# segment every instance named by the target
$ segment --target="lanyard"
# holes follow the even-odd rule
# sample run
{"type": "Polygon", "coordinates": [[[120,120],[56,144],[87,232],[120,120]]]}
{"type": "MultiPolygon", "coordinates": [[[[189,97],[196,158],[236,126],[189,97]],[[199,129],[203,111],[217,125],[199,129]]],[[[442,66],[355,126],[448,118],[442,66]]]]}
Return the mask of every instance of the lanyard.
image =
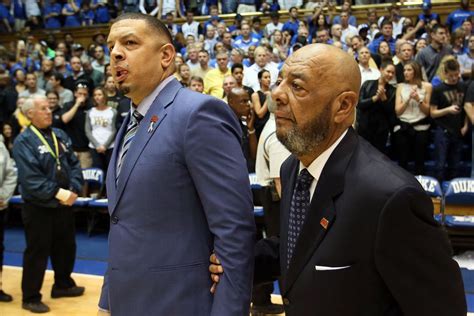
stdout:
{"type": "Polygon", "coordinates": [[[39,132],[37,128],[32,125],[30,125],[30,129],[37,135],[41,142],[45,145],[49,152],[56,161],[57,165],[57,169],[60,170],[61,166],[59,158],[59,151],[58,142],[55,134],[54,131],[51,131],[52,136],[55,148],[55,152],[54,153],[50,145],[46,140],[43,135],[39,132]]]}

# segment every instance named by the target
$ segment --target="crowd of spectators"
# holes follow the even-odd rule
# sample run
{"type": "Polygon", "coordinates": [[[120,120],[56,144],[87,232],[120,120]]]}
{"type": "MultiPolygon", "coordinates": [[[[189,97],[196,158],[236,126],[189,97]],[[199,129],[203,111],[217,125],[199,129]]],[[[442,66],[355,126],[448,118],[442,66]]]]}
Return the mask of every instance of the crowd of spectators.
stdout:
{"type": "MultiPolygon", "coordinates": [[[[8,31],[27,24],[48,27],[55,18],[54,27],[67,26],[71,19],[84,26],[84,15],[98,23],[105,23],[118,14],[118,9],[144,11],[162,17],[170,32],[177,52],[175,77],[186,87],[227,101],[227,95],[235,86],[248,91],[251,108],[255,115],[255,127],[257,140],[269,116],[267,104],[272,86],[278,83],[279,73],[286,58],[302,46],[312,43],[322,43],[337,46],[353,56],[359,63],[362,76],[361,96],[354,128],[380,151],[387,153],[404,167],[418,174],[425,174],[426,153],[430,143],[434,143],[435,172],[440,180],[459,175],[458,163],[461,158],[465,136],[471,124],[470,102],[465,97],[473,88],[470,82],[474,57],[473,14],[467,0],[443,22],[433,10],[430,2],[424,2],[416,19],[404,16],[396,4],[390,5],[384,15],[373,9],[368,10],[367,23],[359,23],[351,11],[351,2],[345,0],[337,13],[333,2],[308,2],[303,7],[312,9],[310,16],[303,16],[298,8],[303,3],[287,1],[257,3],[253,1],[225,2],[220,6],[210,3],[205,12],[189,3],[182,7],[179,1],[159,2],[164,10],[157,10],[148,2],[126,1],[119,4],[103,1],[58,3],[52,0],[38,7],[38,15],[25,15],[24,21],[18,21],[16,6],[23,5],[27,13],[31,11],[29,2],[2,0],[0,14],[13,12],[12,19],[4,18],[2,27],[8,31]],[[260,17],[246,18],[236,13],[233,23],[226,23],[218,14],[230,11],[251,12],[263,10],[269,14],[270,22],[264,25],[260,17]],[[203,12],[210,14],[210,18],[200,24],[193,17],[203,12]],[[282,21],[277,9],[289,9],[289,20],[282,21]],[[176,24],[174,19],[185,11],[185,23],[176,24]],[[450,168],[450,174],[444,174],[446,162],[450,168]],[[413,158],[415,162],[413,167],[408,161],[413,158]],[[83,14],[87,8],[92,14],[83,14]]],[[[109,65],[110,53],[106,43],[106,34],[95,33],[87,48],[75,41],[73,33],[65,33],[61,39],[52,34],[40,39],[30,35],[6,47],[0,47],[1,66],[0,71],[0,122],[7,148],[11,150],[14,138],[30,124],[21,107],[27,98],[38,94],[47,96],[53,114],[54,126],[65,130],[71,138],[73,147],[84,169],[92,166],[106,169],[116,132],[130,108],[130,101],[115,88],[109,65]]]]}

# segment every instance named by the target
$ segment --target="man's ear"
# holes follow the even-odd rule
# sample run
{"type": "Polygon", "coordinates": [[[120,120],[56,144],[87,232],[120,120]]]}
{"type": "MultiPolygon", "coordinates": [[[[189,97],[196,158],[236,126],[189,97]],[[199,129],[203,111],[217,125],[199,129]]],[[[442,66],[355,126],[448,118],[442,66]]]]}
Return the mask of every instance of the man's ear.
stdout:
{"type": "Polygon", "coordinates": [[[358,102],[358,98],[357,93],[351,91],[347,91],[342,93],[336,98],[335,103],[335,108],[334,121],[336,124],[340,124],[347,120],[349,117],[353,117],[354,111],[356,106],[358,102]]]}
{"type": "Polygon", "coordinates": [[[163,69],[167,69],[172,66],[174,66],[174,61],[176,54],[175,49],[173,45],[169,43],[167,43],[162,46],[160,50],[161,60],[161,64],[163,69]]]}

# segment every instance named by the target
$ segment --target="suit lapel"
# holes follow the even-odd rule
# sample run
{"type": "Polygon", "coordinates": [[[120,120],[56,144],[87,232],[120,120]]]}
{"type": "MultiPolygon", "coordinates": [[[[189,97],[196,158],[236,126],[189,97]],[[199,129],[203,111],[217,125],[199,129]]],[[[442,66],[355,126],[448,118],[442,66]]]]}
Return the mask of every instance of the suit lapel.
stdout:
{"type": "Polygon", "coordinates": [[[130,147],[121,169],[117,185],[117,191],[115,207],[111,211],[112,214],[122,195],[131,173],[137,161],[153,134],[159,129],[160,125],[167,116],[166,110],[172,103],[178,92],[178,90],[182,88],[181,84],[176,80],[171,80],[159,94],[146,114],[140,123],[139,127],[130,147]],[[150,126],[152,121],[154,121],[154,126],[153,130],[149,131],[150,126]]]}
{"type": "Polygon", "coordinates": [[[109,214],[113,212],[111,211],[115,208],[116,200],[116,196],[117,190],[116,183],[115,178],[116,180],[116,167],[117,157],[121,147],[121,141],[123,137],[127,127],[130,120],[130,111],[122,124],[116,136],[114,143],[114,147],[110,162],[108,167],[107,174],[106,186],[107,192],[109,214]]]}
{"type": "MultiPolygon", "coordinates": [[[[336,219],[335,199],[343,192],[345,179],[345,172],[352,156],[353,151],[358,141],[355,133],[351,127],[345,136],[333,152],[324,167],[316,187],[310,206],[307,219],[305,222],[297,242],[295,250],[283,282],[283,295],[288,292],[307,263],[318,247],[324,239],[336,219]]],[[[288,231],[288,219],[286,218],[286,226],[285,231],[288,231]]],[[[289,197],[290,201],[294,190],[292,190],[289,197]]],[[[281,241],[286,244],[287,239],[281,241]]],[[[287,206],[289,211],[289,203],[287,206]]],[[[287,253],[285,250],[285,257],[287,253]]]]}

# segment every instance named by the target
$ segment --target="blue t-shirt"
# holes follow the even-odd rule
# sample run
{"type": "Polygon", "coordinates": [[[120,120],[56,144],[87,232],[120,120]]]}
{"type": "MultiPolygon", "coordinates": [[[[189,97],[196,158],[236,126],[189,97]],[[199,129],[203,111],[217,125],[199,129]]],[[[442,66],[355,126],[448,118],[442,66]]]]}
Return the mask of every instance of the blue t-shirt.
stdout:
{"type": "Polygon", "coordinates": [[[447,19],[446,24],[450,29],[451,31],[452,32],[461,26],[464,21],[471,16],[474,16],[474,11],[469,11],[461,9],[459,9],[454,11],[450,14],[449,15],[447,19]]]}
{"type": "Polygon", "coordinates": [[[61,14],[61,4],[57,3],[52,5],[51,4],[44,7],[43,15],[47,15],[53,13],[58,13],[59,15],[45,19],[45,28],[49,29],[54,28],[61,28],[61,23],[59,17],[61,14]]]}
{"type": "MultiPolygon", "coordinates": [[[[98,23],[107,23],[110,21],[110,17],[109,12],[107,6],[98,6],[95,10],[95,22],[98,23]]],[[[92,4],[102,3],[102,1],[97,0],[93,0],[92,4]]]]}
{"type": "MultiPolygon", "coordinates": [[[[74,15],[66,16],[64,27],[77,27],[81,26],[81,24],[79,18],[79,13],[75,13],[74,15]]],[[[74,11],[71,5],[70,4],[66,4],[62,7],[65,8],[67,12],[71,12],[73,13],[74,11]]],[[[76,5],[79,7],[78,1],[76,0],[76,5]]]]}
{"type": "Polygon", "coordinates": [[[14,18],[18,19],[25,20],[27,19],[25,7],[24,3],[20,0],[14,0],[13,3],[13,14],[14,18]]]}
{"type": "Polygon", "coordinates": [[[8,8],[2,3],[0,3],[0,19],[7,19],[7,21],[11,24],[15,23],[14,22],[14,19],[12,15],[10,13],[8,8]]]}
{"type": "MultiPolygon", "coordinates": [[[[357,27],[357,24],[356,17],[352,15],[350,15],[349,18],[349,24],[355,27],[357,27]]],[[[333,24],[341,24],[341,20],[340,16],[335,16],[333,20],[333,24]]]]}
{"type": "Polygon", "coordinates": [[[289,20],[288,21],[284,23],[282,30],[282,31],[289,30],[293,30],[293,34],[297,34],[299,26],[299,20],[297,20],[294,22],[293,22],[289,20]]]}
{"type": "Polygon", "coordinates": [[[85,25],[93,25],[94,23],[95,15],[93,10],[91,9],[90,9],[86,11],[81,11],[80,16],[80,18],[81,22],[85,22],[85,25]]]}

